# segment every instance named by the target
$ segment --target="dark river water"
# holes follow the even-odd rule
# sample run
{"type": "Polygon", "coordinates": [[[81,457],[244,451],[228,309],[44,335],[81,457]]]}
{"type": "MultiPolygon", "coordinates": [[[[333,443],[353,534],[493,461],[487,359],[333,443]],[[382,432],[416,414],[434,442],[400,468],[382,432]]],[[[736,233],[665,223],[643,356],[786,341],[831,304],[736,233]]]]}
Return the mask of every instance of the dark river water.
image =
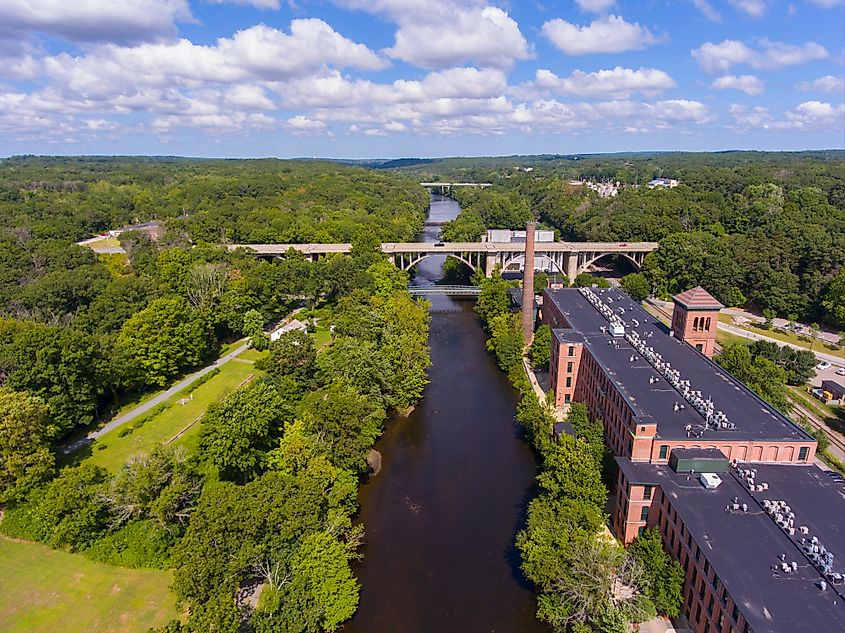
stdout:
{"type": "MultiPolygon", "coordinates": [[[[535,598],[529,585],[522,579],[513,542],[533,490],[536,462],[513,419],[516,394],[484,348],[485,337],[470,302],[434,296],[430,334],[431,357],[430,382],[418,407],[407,419],[394,419],[376,446],[383,456],[381,472],[360,489],[360,517],[366,528],[365,558],[355,571],[362,585],[359,611],[343,630],[348,633],[519,633],[548,632],[535,620],[535,598]]],[[[414,284],[429,284],[439,278],[443,260],[440,256],[421,261],[414,284]]],[[[458,204],[449,199],[432,203],[431,219],[449,219],[459,212],[458,204]]],[[[436,241],[438,228],[428,228],[422,241],[436,241]]]]}

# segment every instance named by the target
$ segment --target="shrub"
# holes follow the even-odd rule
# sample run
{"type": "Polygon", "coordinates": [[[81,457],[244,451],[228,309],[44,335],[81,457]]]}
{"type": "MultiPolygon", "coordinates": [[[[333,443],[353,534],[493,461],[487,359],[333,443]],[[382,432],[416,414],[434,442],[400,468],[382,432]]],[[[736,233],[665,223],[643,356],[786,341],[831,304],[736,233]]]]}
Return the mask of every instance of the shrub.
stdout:
{"type": "Polygon", "coordinates": [[[118,433],[118,437],[124,437],[132,433],[135,429],[134,425],[127,425],[120,429],[118,433]]]}
{"type": "Polygon", "coordinates": [[[132,568],[148,568],[165,569],[170,563],[170,550],[175,540],[167,531],[157,524],[147,519],[127,524],[118,530],[94,542],[92,546],[85,550],[84,554],[93,560],[108,564],[132,568]]]}
{"type": "Polygon", "coordinates": [[[188,394],[192,393],[198,388],[207,382],[220,373],[221,370],[217,367],[200,377],[189,386],[187,390],[188,394]]]}

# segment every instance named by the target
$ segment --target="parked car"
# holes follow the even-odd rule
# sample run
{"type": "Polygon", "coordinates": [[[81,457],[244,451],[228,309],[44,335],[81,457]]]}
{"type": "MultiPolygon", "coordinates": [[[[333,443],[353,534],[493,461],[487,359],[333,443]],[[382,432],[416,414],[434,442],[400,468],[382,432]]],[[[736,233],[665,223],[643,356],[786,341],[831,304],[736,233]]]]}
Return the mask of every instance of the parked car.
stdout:
{"type": "Polygon", "coordinates": [[[845,367],[841,367],[836,370],[835,374],[839,376],[845,376],[845,367]]]}
{"type": "Polygon", "coordinates": [[[831,362],[825,361],[821,361],[816,365],[816,369],[820,371],[823,371],[831,368],[832,366],[831,362]]]}

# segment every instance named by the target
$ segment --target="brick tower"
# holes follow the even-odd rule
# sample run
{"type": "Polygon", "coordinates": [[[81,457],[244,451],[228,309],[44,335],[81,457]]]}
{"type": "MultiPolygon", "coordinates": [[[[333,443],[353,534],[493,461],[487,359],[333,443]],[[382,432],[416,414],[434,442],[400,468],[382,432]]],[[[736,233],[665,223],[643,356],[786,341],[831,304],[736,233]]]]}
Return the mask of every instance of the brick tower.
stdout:
{"type": "Polygon", "coordinates": [[[675,304],[672,320],[672,332],[674,336],[696,348],[708,357],[713,357],[719,312],[724,306],[705,290],[699,286],[679,294],[672,298],[675,304]]]}
{"type": "Polygon", "coordinates": [[[535,221],[531,221],[526,224],[525,260],[523,276],[522,309],[522,325],[524,346],[528,346],[532,344],[534,332],[534,276],[536,225],[535,221]]]}

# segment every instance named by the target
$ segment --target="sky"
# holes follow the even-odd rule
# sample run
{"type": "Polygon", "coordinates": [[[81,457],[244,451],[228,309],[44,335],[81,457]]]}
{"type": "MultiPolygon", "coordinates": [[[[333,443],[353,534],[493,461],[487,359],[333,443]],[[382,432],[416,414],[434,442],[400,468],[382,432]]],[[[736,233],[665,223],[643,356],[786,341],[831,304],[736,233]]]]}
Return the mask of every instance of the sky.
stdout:
{"type": "Polygon", "coordinates": [[[417,0],[0,0],[0,154],[136,154],[223,157],[294,157],[379,158],[675,150],[845,148],[845,0],[577,0],[573,1],[417,0]]]}

